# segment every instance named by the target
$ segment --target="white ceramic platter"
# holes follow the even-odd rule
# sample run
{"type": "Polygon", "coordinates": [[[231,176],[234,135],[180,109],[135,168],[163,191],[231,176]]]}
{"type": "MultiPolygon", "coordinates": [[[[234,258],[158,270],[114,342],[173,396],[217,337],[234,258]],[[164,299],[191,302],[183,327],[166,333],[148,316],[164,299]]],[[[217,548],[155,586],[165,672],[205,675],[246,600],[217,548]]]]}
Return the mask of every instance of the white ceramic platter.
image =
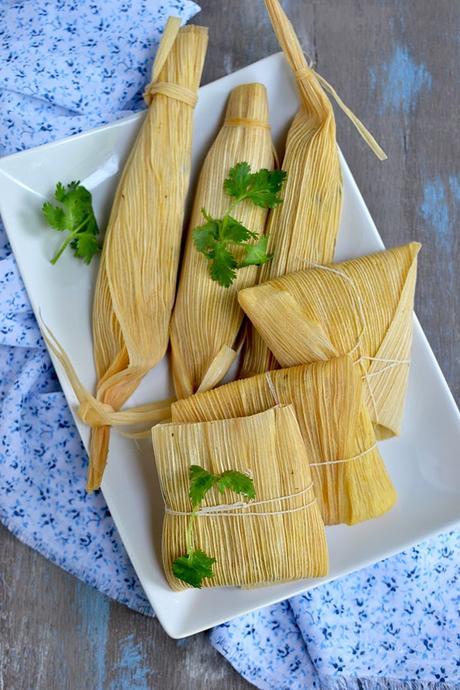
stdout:
{"type": "MultiPolygon", "coordinates": [[[[416,321],[410,379],[402,436],[379,445],[399,494],[398,504],[385,516],[353,527],[337,526],[326,528],[330,552],[330,576],[320,581],[307,580],[248,590],[234,588],[197,590],[174,593],[168,588],[162,571],[160,551],[163,506],[158,489],[153,457],[148,440],[141,447],[113,432],[108,463],[103,482],[103,492],[122,539],[151,604],[168,634],[179,639],[264,605],[268,605],[380,560],[455,524],[460,518],[460,416],[420,325],[416,321]]],[[[95,383],[90,328],[91,302],[97,266],[86,267],[67,252],[54,268],[48,261],[60,239],[42,223],[40,208],[44,198],[51,198],[56,182],[78,179],[93,192],[95,212],[104,227],[120,173],[143,116],[139,114],[92,131],[0,160],[0,193],[2,217],[35,313],[39,313],[67,351],[83,383],[93,391],[95,383]]],[[[195,177],[201,161],[218,128],[229,91],[239,83],[262,81],[268,89],[274,139],[283,140],[287,127],[298,106],[294,82],[281,54],[274,55],[202,88],[196,110],[193,170],[195,177]]],[[[344,161],[344,207],[336,259],[340,260],[381,250],[383,244],[347,166],[344,161]]],[[[167,359],[150,373],[132,399],[136,403],[162,399],[171,393],[167,359]]],[[[75,411],[77,401],[58,363],[54,362],[71,410],[75,411]]],[[[87,447],[90,431],[75,418],[84,443],[87,447]]]]}

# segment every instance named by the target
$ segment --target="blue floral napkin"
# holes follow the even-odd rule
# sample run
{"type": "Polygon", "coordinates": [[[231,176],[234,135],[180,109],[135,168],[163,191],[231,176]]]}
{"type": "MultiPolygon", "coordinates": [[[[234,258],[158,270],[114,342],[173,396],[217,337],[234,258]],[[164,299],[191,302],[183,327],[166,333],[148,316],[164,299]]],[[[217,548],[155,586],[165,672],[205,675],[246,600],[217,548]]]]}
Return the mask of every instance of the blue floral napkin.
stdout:
{"type": "MultiPolygon", "coordinates": [[[[460,536],[451,532],[407,552],[301,596],[219,626],[211,633],[212,642],[254,686],[272,690],[383,690],[460,688],[460,536]]],[[[87,459],[43,343],[14,260],[0,224],[0,519],[15,535],[59,565],[113,598],[143,613],[153,614],[121,543],[102,495],[84,493],[87,459]]],[[[142,107],[141,95],[167,14],[175,14],[189,20],[200,8],[190,0],[32,0],[0,2],[0,155],[6,154],[63,137],[126,115],[142,107]]]]}

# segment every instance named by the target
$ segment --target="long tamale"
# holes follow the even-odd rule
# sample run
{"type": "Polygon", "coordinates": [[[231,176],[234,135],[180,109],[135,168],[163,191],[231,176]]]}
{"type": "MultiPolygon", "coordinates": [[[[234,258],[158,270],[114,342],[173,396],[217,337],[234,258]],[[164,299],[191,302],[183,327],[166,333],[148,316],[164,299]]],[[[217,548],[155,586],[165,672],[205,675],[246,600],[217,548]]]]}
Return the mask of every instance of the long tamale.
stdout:
{"type": "MultiPolygon", "coordinates": [[[[207,259],[194,248],[192,230],[202,223],[202,208],[218,219],[228,210],[229,200],[223,189],[223,183],[230,169],[239,162],[247,162],[254,171],[273,168],[273,147],[269,125],[267,96],[265,86],[256,83],[237,86],[230,95],[223,125],[205,159],[198,182],[183,261],[180,274],[177,296],[171,323],[172,371],[176,395],[183,398],[199,389],[211,388],[221,380],[236,356],[234,345],[244,316],[237,299],[238,290],[256,283],[257,268],[252,266],[238,272],[236,280],[228,289],[210,279],[207,259]]],[[[240,205],[234,215],[244,226],[257,233],[263,233],[268,211],[247,201],[240,205]]]]}
{"type": "MultiPolygon", "coordinates": [[[[191,167],[193,112],[207,48],[207,29],[192,25],[180,28],[180,18],[169,18],[154,62],[151,82],[145,93],[148,110],[125,166],[116,192],[103,247],[93,306],[93,347],[97,378],[96,398],[82,387],[67,356],[47,331],[48,344],[62,362],[80,403],[79,415],[92,429],[87,490],[99,488],[107,457],[110,429],[119,409],[131,395],[145,374],[160,361],[166,350],[169,337],[169,323],[174,300],[185,204],[191,167]]],[[[156,405],[139,407],[134,415],[136,421],[155,420],[156,405]]],[[[127,412],[121,415],[125,421],[130,418],[127,412]]]]}
{"type": "MultiPolygon", "coordinates": [[[[276,35],[295,77],[300,99],[300,108],[288,132],[286,147],[282,168],[287,172],[282,204],[270,212],[267,229],[269,240],[268,249],[273,255],[273,259],[260,268],[258,283],[301,269],[306,261],[323,264],[333,260],[342,207],[342,178],[336,138],[336,127],[333,109],[323,87],[330,91],[357,127],[361,134],[379,157],[386,156],[364,127],[343,104],[332,89],[309,65],[293,28],[278,0],[264,0],[276,35]]],[[[276,367],[276,363],[259,334],[249,326],[240,371],[240,376],[249,376],[276,367]]]]}
{"type": "Polygon", "coordinates": [[[402,419],[409,369],[412,338],[413,306],[419,244],[412,243],[407,245],[326,267],[320,266],[288,275],[239,292],[239,302],[281,366],[287,367],[350,353],[363,379],[364,396],[378,439],[386,438],[399,433],[402,419]]]}
{"type": "Polygon", "coordinates": [[[206,422],[161,424],[152,429],[155,459],[166,508],[163,529],[163,564],[168,582],[173,589],[182,589],[185,585],[172,574],[172,562],[186,552],[186,533],[191,511],[189,492],[189,466],[196,463],[213,474],[233,469],[252,476],[255,489],[255,499],[243,505],[235,502],[235,494],[227,490],[222,494],[214,488],[206,494],[203,505],[195,520],[193,535],[194,547],[215,558],[214,576],[204,580],[203,586],[241,585],[245,586],[326,575],[328,570],[328,558],[324,527],[314,494],[306,450],[292,406],[278,406],[252,416],[206,422]]]}
{"type": "Polygon", "coordinates": [[[348,355],[326,361],[273,371],[250,378],[235,381],[207,392],[197,394],[172,405],[172,421],[193,422],[254,414],[271,407],[274,403],[293,404],[305,444],[310,467],[312,471],[316,494],[325,524],[347,523],[352,524],[376,517],[390,509],[396,500],[396,493],[376,445],[375,435],[366,406],[362,402],[362,383],[360,373],[348,355]]]}

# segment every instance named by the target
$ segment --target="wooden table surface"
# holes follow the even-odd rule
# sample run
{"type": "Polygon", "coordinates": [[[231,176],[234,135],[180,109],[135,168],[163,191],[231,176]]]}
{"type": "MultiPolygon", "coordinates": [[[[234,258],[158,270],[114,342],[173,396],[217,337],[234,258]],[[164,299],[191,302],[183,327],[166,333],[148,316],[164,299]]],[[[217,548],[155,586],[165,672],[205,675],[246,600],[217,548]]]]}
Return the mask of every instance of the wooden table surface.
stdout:
{"type": "MultiPolygon", "coordinates": [[[[459,248],[457,225],[460,221],[460,164],[458,140],[460,101],[458,74],[460,63],[460,2],[454,0],[337,0],[284,0],[284,5],[294,22],[306,50],[316,59],[318,70],[333,84],[350,107],[365,122],[388,153],[390,159],[382,164],[371,154],[341,113],[337,113],[339,142],[387,246],[417,239],[423,243],[415,308],[457,401],[460,395],[459,248]]],[[[240,690],[251,687],[210,646],[204,633],[179,643],[168,638],[156,620],[140,616],[115,603],[53,565],[0,528],[0,690],[240,690]]],[[[210,42],[204,77],[205,83],[279,50],[261,0],[202,0],[203,12],[194,20],[210,28],[210,42]]]]}

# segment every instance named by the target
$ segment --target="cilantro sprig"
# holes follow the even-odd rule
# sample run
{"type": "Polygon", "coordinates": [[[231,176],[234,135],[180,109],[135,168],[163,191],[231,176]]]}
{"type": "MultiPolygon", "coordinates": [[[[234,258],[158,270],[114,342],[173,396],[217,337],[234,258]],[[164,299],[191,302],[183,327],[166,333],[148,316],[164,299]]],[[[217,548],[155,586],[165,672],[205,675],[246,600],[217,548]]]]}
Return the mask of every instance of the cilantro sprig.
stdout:
{"type": "Polygon", "coordinates": [[[206,494],[215,486],[222,494],[227,488],[250,499],[255,498],[255,491],[252,479],[246,475],[236,470],[227,470],[219,474],[213,474],[198,465],[190,465],[190,482],[189,495],[192,505],[192,512],[189,519],[186,535],[186,554],[175,559],[172,565],[172,573],[179,579],[196,588],[201,588],[203,579],[213,577],[213,567],[216,559],[193,545],[193,526],[202,502],[206,494]]]}
{"type": "Polygon", "coordinates": [[[65,187],[61,182],[57,183],[54,196],[59,205],[54,205],[49,202],[45,202],[42,207],[42,211],[47,222],[54,229],[60,232],[66,231],[69,233],[51,260],[54,266],[68,245],[73,249],[74,255],[89,264],[94,256],[102,249],[98,238],[99,230],[92,206],[92,197],[90,192],[77,181],[73,181],[65,187]]]}
{"type": "Polygon", "coordinates": [[[220,219],[214,218],[203,208],[202,213],[206,222],[194,229],[192,235],[196,249],[208,259],[211,278],[222,286],[228,288],[236,278],[237,270],[252,265],[262,265],[273,257],[267,253],[268,236],[259,236],[233,217],[232,213],[241,202],[248,200],[261,208],[273,208],[282,202],[280,192],[286,175],[286,171],[262,169],[252,174],[250,166],[247,162],[241,162],[231,168],[223,186],[227,195],[233,199],[226,214],[220,219]],[[244,250],[242,259],[238,260],[232,250],[242,246],[244,250]]]}

